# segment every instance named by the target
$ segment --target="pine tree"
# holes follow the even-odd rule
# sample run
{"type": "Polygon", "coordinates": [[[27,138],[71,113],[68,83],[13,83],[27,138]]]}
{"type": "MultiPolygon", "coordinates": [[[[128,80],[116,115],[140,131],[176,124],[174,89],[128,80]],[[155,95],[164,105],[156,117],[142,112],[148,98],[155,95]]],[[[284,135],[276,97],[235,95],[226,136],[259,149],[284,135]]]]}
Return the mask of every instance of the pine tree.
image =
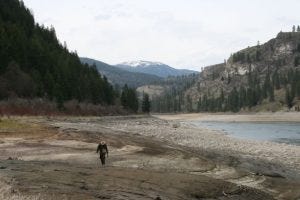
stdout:
{"type": "Polygon", "coordinates": [[[275,101],[274,92],[274,87],[272,86],[270,86],[269,91],[269,96],[270,94],[269,99],[270,102],[274,102],[275,101]]]}
{"type": "Polygon", "coordinates": [[[255,55],[255,59],[256,61],[260,61],[261,57],[261,52],[258,48],[258,50],[256,50],[255,55]]]}
{"type": "Polygon", "coordinates": [[[300,32],[300,26],[298,24],[297,28],[297,32],[300,32]]]}
{"type": "Polygon", "coordinates": [[[299,99],[300,97],[300,71],[296,71],[295,76],[296,81],[295,81],[296,95],[299,99]]]}
{"type": "Polygon", "coordinates": [[[202,96],[202,111],[208,111],[208,101],[207,94],[204,94],[203,98],[202,96]]]}
{"type": "Polygon", "coordinates": [[[187,103],[187,110],[188,112],[192,112],[193,110],[192,104],[192,100],[190,96],[191,95],[187,95],[186,99],[187,103]]]}
{"type": "Polygon", "coordinates": [[[268,68],[268,72],[267,72],[263,86],[262,94],[263,98],[267,98],[268,96],[270,97],[271,92],[272,94],[271,83],[269,70],[268,68]]]}
{"type": "Polygon", "coordinates": [[[220,98],[221,102],[224,102],[225,96],[224,95],[224,91],[222,87],[221,89],[220,98]]]}
{"type": "Polygon", "coordinates": [[[235,112],[239,111],[240,107],[239,109],[239,95],[236,88],[235,86],[231,94],[232,98],[231,96],[232,100],[231,98],[231,106],[232,106],[231,110],[235,112]]]}
{"type": "Polygon", "coordinates": [[[56,83],[54,87],[54,93],[56,105],[59,110],[63,110],[64,108],[64,101],[63,96],[61,92],[60,85],[56,83]]]}
{"type": "Polygon", "coordinates": [[[139,107],[138,99],[135,89],[130,89],[129,92],[129,96],[128,98],[130,103],[129,106],[134,112],[137,112],[139,107]]]}
{"type": "Polygon", "coordinates": [[[128,89],[129,89],[127,85],[128,84],[125,84],[122,90],[121,97],[121,104],[125,109],[128,108],[129,103],[128,102],[128,96],[127,98],[128,94],[128,89]]]}
{"type": "Polygon", "coordinates": [[[279,88],[280,90],[280,79],[278,74],[278,70],[276,69],[273,74],[272,79],[273,83],[273,87],[276,87],[274,88],[278,90],[279,88]]]}
{"type": "Polygon", "coordinates": [[[202,104],[201,97],[200,97],[197,104],[197,112],[198,112],[202,111],[201,106],[202,108],[202,104]]]}
{"type": "Polygon", "coordinates": [[[289,109],[292,108],[293,104],[293,99],[290,92],[289,88],[286,88],[286,103],[289,109]]]}
{"type": "Polygon", "coordinates": [[[54,96],[54,90],[55,82],[51,73],[50,74],[48,70],[45,76],[46,82],[44,83],[46,83],[45,87],[45,91],[47,94],[49,99],[52,100],[54,96]]]}
{"type": "MultiPolygon", "coordinates": [[[[295,55],[294,62],[294,66],[297,67],[300,63],[300,57],[298,54],[296,57],[295,55]]],[[[299,46],[300,46],[300,45],[299,44],[299,46]]]]}
{"type": "Polygon", "coordinates": [[[151,103],[150,105],[149,95],[147,93],[143,93],[142,106],[142,112],[147,113],[151,112],[150,111],[151,103]]]}
{"type": "Polygon", "coordinates": [[[297,92],[297,73],[299,72],[295,72],[293,75],[292,82],[290,83],[291,85],[291,93],[290,93],[292,98],[294,99],[295,96],[296,98],[297,92]]]}
{"type": "Polygon", "coordinates": [[[246,106],[247,104],[247,95],[246,90],[242,85],[239,90],[239,95],[240,103],[239,107],[242,108],[246,106]]]}
{"type": "Polygon", "coordinates": [[[137,112],[138,110],[138,98],[135,90],[131,88],[128,88],[127,84],[125,84],[123,88],[123,90],[121,96],[121,102],[122,106],[126,109],[133,110],[131,111],[137,112]]]}
{"type": "Polygon", "coordinates": [[[246,97],[247,101],[247,106],[251,108],[251,107],[256,105],[255,98],[253,97],[255,97],[253,89],[250,87],[251,88],[247,88],[246,92],[247,98],[246,97]]]}
{"type": "Polygon", "coordinates": [[[292,30],[292,32],[295,32],[296,28],[295,25],[293,25],[292,30]]]}

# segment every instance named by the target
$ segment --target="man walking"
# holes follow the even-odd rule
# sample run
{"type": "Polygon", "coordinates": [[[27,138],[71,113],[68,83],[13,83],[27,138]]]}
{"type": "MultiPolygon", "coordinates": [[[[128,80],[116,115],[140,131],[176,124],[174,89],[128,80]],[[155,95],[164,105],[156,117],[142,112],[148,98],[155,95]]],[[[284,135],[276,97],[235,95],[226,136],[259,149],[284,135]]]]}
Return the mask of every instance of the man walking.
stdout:
{"type": "Polygon", "coordinates": [[[100,153],[100,158],[102,166],[103,165],[105,165],[105,161],[106,153],[108,158],[108,150],[107,145],[105,141],[101,141],[98,146],[97,148],[97,152],[96,153],[100,152],[98,153],[100,153]]]}

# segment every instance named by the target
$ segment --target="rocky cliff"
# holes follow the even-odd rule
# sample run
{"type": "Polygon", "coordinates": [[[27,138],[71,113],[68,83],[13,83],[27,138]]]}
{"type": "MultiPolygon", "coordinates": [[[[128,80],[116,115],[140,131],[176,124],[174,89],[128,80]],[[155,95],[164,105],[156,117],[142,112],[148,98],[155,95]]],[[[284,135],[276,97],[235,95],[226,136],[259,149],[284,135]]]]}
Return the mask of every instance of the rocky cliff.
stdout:
{"type": "MultiPolygon", "coordinates": [[[[300,32],[280,32],[276,38],[272,39],[264,44],[246,48],[231,55],[226,62],[211,66],[205,67],[199,76],[195,84],[185,92],[185,96],[189,96],[192,100],[193,110],[200,110],[209,111],[210,109],[204,108],[209,106],[214,107],[219,106],[221,110],[230,110],[226,104],[231,102],[230,96],[236,96],[232,103],[237,104],[236,106],[245,109],[262,105],[273,105],[264,107],[267,110],[276,110],[281,109],[286,106],[291,108],[299,105],[300,87],[299,73],[300,63],[300,32]],[[287,100],[289,93],[291,96],[290,105],[289,106],[287,100]],[[202,105],[203,101],[211,100],[214,102],[205,102],[207,105],[202,105]],[[248,99],[253,98],[252,101],[248,99]],[[244,92],[245,94],[240,94],[244,92]],[[244,95],[244,100],[242,96],[244,95]]],[[[214,111],[220,111],[218,109],[214,111]]]]}

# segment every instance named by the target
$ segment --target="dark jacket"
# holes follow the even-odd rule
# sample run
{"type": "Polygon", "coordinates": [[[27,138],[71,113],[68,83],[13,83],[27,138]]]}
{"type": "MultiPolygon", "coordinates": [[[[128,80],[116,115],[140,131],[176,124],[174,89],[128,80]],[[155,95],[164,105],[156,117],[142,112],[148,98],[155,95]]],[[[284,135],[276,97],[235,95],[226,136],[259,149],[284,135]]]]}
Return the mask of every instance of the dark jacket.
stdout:
{"type": "Polygon", "coordinates": [[[108,157],[108,149],[106,144],[101,145],[103,144],[99,144],[97,148],[97,153],[100,152],[100,155],[105,155],[106,153],[108,157]]]}

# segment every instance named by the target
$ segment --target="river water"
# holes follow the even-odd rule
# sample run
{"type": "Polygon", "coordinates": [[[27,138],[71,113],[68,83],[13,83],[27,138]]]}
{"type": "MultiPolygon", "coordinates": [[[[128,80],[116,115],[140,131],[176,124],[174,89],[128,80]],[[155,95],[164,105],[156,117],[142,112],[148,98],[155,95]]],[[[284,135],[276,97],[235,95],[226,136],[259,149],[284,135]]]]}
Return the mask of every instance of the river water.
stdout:
{"type": "Polygon", "coordinates": [[[192,122],[193,125],[204,127],[215,130],[219,130],[224,132],[230,136],[237,138],[244,139],[263,141],[270,141],[282,143],[286,143],[295,145],[300,146],[300,123],[289,123],[283,122],[277,123],[272,123],[242,122],[206,122],[200,121],[202,122],[192,122]]]}

